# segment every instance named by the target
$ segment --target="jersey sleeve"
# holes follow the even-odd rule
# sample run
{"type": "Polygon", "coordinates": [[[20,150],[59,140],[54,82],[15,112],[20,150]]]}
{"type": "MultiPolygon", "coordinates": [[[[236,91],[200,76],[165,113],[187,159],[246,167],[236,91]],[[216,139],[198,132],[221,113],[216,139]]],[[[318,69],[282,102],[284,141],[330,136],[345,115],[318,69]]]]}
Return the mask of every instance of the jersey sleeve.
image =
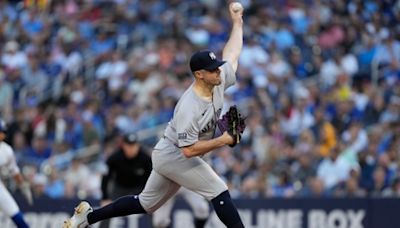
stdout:
{"type": "MultiPolygon", "coordinates": [[[[178,112],[177,111],[175,119],[177,120],[176,129],[177,136],[176,136],[178,143],[178,147],[182,147],[189,146],[197,142],[198,140],[199,131],[199,127],[197,122],[195,118],[195,113],[190,111],[180,109],[182,110],[178,112]]],[[[190,109],[190,106],[186,108],[190,109]]]]}
{"type": "Polygon", "coordinates": [[[221,77],[223,78],[224,82],[224,90],[228,89],[230,86],[234,85],[236,81],[236,77],[235,72],[232,66],[228,61],[221,66],[221,77]]]}

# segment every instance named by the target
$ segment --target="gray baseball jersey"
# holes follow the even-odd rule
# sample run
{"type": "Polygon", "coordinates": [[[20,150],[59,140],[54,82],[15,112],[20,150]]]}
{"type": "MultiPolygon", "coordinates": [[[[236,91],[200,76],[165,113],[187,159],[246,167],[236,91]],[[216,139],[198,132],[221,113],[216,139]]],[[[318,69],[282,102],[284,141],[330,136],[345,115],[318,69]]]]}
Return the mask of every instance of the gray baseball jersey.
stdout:
{"type": "Polygon", "coordinates": [[[169,123],[164,133],[165,137],[160,140],[154,148],[152,155],[153,166],[153,170],[147,182],[144,190],[139,196],[140,203],[148,213],[152,213],[157,209],[179,190],[181,185],[197,193],[210,200],[227,190],[227,186],[208,164],[200,157],[185,158],[180,148],[191,145],[200,140],[207,140],[213,138],[216,128],[216,121],[222,109],[224,97],[224,91],[229,87],[234,84],[236,79],[234,70],[228,62],[220,66],[222,83],[214,88],[212,101],[206,101],[197,96],[193,90],[193,85],[188,88],[182,96],[176,105],[173,118],[169,123]]]}
{"type": "Polygon", "coordinates": [[[177,104],[175,108],[173,119],[169,123],[164,135],[176,145],[180,147],[192,145],[199,140],[207,140],[212,138],[214,134],[216,126],[216,121],[221,113],[224,97],[224,91],[235,82],[235,74],[230,64],[226,63],[221,66],[221,74],[222,81],[221,85],[214,87],[212,103],[197,96],[193,90],[191,85],[185,92],[177,104]]]}

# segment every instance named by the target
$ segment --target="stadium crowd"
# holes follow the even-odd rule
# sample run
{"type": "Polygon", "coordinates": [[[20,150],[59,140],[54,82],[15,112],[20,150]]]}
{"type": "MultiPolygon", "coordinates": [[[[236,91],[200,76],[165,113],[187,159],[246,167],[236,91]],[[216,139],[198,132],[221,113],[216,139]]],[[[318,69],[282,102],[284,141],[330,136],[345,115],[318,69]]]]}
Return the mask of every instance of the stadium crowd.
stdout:
{"type": "MultiPolygon", "coordinates": [[[[233,148],[226,147],[211,154],[210,162],[218,173],[225,178],[234,198],[281,197],[399,197],[400,191],[400,0],[284,0],[280,1],[260,0],[242,0],[245,10],[245,39],[239,65],[237,85],[229,91],[225,107],[236,103],[247,116],[247,128],[239,145],[233,148]]],[[[32,185],[35,195],[56,198],[100,198],[100,182],[105,160],[121,143],[121,134],[128,132],[141,132],[167,123],[172,116],[174,104],[193,80],[187,61],[194,50],[207,49],[220,52],[230,30],[229,19],[219,9],[227,4],[221,0],[108,0],[27,0],[23,2],[1,0],[0,5],[0,115],[9,125],[8,140],[13,146],[19,163],[32,185]]],[[[158,135],[146,138],[142,143],[152,148],[158,135]]]]}

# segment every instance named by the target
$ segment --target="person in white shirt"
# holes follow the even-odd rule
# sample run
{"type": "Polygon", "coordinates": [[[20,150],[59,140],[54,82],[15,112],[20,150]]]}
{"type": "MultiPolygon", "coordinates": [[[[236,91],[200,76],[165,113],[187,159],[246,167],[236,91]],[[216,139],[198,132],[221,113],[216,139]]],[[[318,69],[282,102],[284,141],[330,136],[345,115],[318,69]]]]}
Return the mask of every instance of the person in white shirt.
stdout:
{"type": "MultiPolygon", "coordinates": [[[[24,179],[20,172],[20,170],[16,163],[14,152],[11,146],[4,141],[6,137],[6,125],[4,121],[0,119],[0,170],[13,176],[22,193],[27,200],[29,204],[32,204],[32,195],[29,184],[24,179]]],[[[24,219],[23,215],[18,206],[16,202],[1,180],[0,181],[0,210],[12,219],[15,224],[17,228],[28,228],[28,225],[24,219]]]]}
{"type": "Polygon", "coordinates": [[[324,182],[324,186],[326,190],[331,190],[335,187],[340,183],[347,180],[349,178],[349,174],[352,167],[347,160],[340,156],[342,147],[337,146],[331,150],[330,156],[322,160],[317,169],[317,176],[324,182]]]}

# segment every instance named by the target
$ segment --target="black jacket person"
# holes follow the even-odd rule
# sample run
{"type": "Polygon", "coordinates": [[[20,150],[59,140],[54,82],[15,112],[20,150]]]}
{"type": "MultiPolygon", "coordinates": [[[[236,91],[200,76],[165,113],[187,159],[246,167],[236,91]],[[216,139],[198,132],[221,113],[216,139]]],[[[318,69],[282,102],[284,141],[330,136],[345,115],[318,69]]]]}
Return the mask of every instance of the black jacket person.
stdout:
{"type": "Polygon", "coordinates": [[[137,135],[133,133],[124,135],[121,147],[107,159],[106,163],[108,168],[107,173],[103,176],[101,185],[102,193],[102,204],[107,204],[111,200],[126,194],[139,194],[143,189],[152,169],[151,159],[148,153],[145,149],[137,140],[137,135]]]}

